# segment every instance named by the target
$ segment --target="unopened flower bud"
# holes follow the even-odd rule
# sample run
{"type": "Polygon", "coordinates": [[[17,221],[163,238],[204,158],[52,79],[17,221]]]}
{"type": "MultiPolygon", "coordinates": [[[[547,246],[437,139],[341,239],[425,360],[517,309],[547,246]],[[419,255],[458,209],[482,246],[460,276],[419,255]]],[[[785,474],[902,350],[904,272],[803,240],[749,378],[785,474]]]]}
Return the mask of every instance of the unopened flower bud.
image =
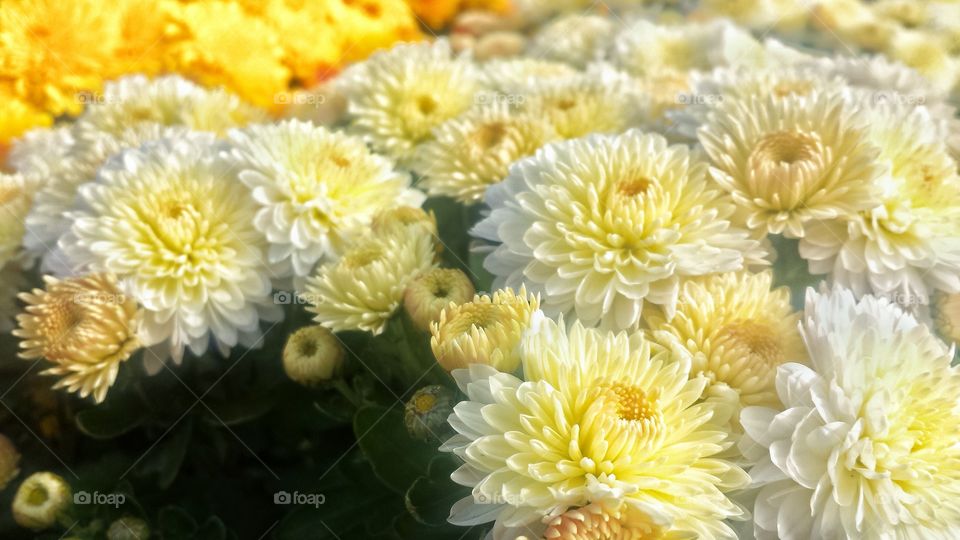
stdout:
{"type": "Polygon", "coordinates": [[[294,381],[305,386],[313,386],[337,377],[342,371],[345,361],[345,351],[341,343],[330,330],[318,325],[314,325],[299,329],[289,337],[283,351],[283,363],[286,374],[294,381]]]}
{"type": "Polygon", "coordinates": [[[956,294],[945,294],[939,293],[933,298],[932,315],[937,330],[942,337],[950,343],[956,344],[960,345],[960,293],[956,294]]]}
{"type": "Polygon", "coordinates": [[[23,527],[35,530],[47,529],[55,524],[60,514],[66,510],[71,504],[71,488],[61,476],[48,472],[40,472],[32,475],[23,481],[16,492],[12,506],[13,517],[16,523],[23,527]]]}
{"type": "Polygon", "coordinates": [[[107,540],[148,540],[150,536],[150,530],[148,524],[141,519],[132,516],[128,516],[116,520],[112,522],[107,532],[107,540]]]}
{"type": "Polygon", "coordinates": [[[438,320],[442,311],[452,303],[461,304],[470,301],[475,293],[474,287],[468,276],[458,269],[445,269],[437,268],[428,271],[415,279],[408,285],[404,297],[404,308],[416,326],[427,333],[430,329],[430,324],[438,320]]]}
{"type": "Polygon", "coordinates": [[[442,440],[447,432],[447,419],[453,410],[454,402],[452,392],[442,386],[433,385],[422,388],[415,393],[407,403],[405,409],[405,425],[411,436],[419,440],[435,442],[442,440]]]}
{"type": "Polygon", "coordinates": [[[10,439],[0,433],[0,490],[4,489],[9,483],[14,478],[19,474],[19,467],[20,455],[16,448],[10,439]]]}

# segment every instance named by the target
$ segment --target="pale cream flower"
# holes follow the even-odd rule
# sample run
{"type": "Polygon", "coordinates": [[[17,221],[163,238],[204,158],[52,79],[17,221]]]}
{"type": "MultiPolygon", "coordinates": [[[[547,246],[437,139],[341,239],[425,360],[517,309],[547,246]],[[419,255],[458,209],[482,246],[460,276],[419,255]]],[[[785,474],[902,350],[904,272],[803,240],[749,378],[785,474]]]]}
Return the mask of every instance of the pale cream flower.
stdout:
{"type": "Polygon", "coordinates": [[[532,315],[539,308],[539,298],[528,294],[522,285],[516,293],[509,288],[496,291],[492,295],[476,295],[472,301],[460,304],[450,303],[441,311],[439,320],[431,324],[431,346],[438,363],[448,371],[467,367],[471,364],[477,363],[491,366],[499,371],[510,372],[515,371],[520,363],[518,347],[523,334],[529,327],[532,315]]]}
{"type": "Polygon", "coordinates": [[[743,269],[747,264],[763,264],[764,248],[745,231],[730,224],[735,210],[734,203],[706,180],[706,164],[682,145],[669,146],[663,136],[631,130],[620,136],[595,136],[549,145],[513,166],[507,181],[488,189],[486,201],[493,211],[472,230],[474,236],[500,244],[485,259],[484,267],[496,276],[495,286],[519,287],[523,282],[533,291],[543,295],[545,309],[553,313],[572,312],[587,325],[599,323],[620,330],[637,326],[644,303],[661,304],[672,317],[683,278],[743,269]]]}
{"type": "Polygon", "coordinates": [[[899,30],[893,34],[889,43],[884,50],[885,54],[891,58],[915,69],[929,81],[939,91],[947,93],[954,89],[960,76],[960,62],[948,49],[950,42],[940,37],[927,32],[915,30],[899,30]]]}
{"type": "Polygon", "coordinates": [[[755,230],[801,238],[808,223],[850,215],[872,207],[878,201],[874,182],[884,171],[876,160],[877,151],[868,141],[865,128],[840,96],[833,94],[818,94],[810,99],[795,95],[729,102],[717,107],[706,124],[699,129],[698,136],[712,162],[711,174],[716,182],[731,194],[743,213],[748,227],[755,230]]]}
{"type": "Polygon", "coordinates": [[[665,530],[669,528],[669,521],[660,516],[650,516],[627,502],[611,501],[599,501],[582,507],[569,510],[551,521],[543,536],[545,540],[652,540],[669,538],[665,530]]]}
{"type": "Polygon", "coordinates": [[[21,456],[13,442],[6,436],[0,433],[0,491],[4,490],[9,483],[20,473],[19,465],[21,456]]]}
{"type": "Polygon", "coordinates": [[[398,205],[420,206],[426,196],[410,187],[410,175],[395,170],[390,160],[370,152],[361,139],[296,120],[289,120],[278,124],[253,125],[230,133],[230,161],[238,171],[239,180],[248,186],[259,207],[254,222],[270,243],[268,260],[272,264],[291,265],[296,276],[308,276],[317,262],[343,252],[369,224],[376,212],[398,205]]]}
{"type": "Polygon", "coordinates": [[[119,135],[128,128],[138,123],[157,123],[163,125],[180,125],[195,130],[224,134],[231,128],[267,120],[268,116],[265,111],[244,102],[234,95],[221,88],[207,89],[176,75],[172,75],[151,79],[141,75],[131,75],[106,84],[102,93],[89,96],[89,104],[78,120],[78,128],[106,132],[113,135],[119,135]]]}
{"type": "Polygon", "coordinates": [[[72,492],[69,485],[61,476],[45,471],[34,473],[21,483],[14,497],[12,505],[12,513],[14,521],[21,526],[36,531],[47,529],[55,525],[59,517],[70,507],[72,492]]]}
{"type": "Polygon", "coordinates": [[[468,400],[457,404],[449,421],[458,434],[443,446],[466,462],[451,478],[474,491],[452,507],[450,522],[467,527],[495,520],[494,539],[517,538],[504,528],[526,528],[528,537],[539,537],[554,523],[561,531],[574,524],[572,511],[597,503],[618,500],[648,524],[663,527],[668,539],[684,534],[705,540],[736,537],[723,520],[743,513],[723,492],[745,486],[747,478],[740,468],[715,456],[725,448],[728,435],[709,422],[714,410],[709,403],[697,403],[706,381],[688,379],[689,363],[664,351],[654,354],[639,332],[631,336],[588,329],[576,321],[570,329],[540,316],[521,343],[520,353],[525,381],[478,363],[453,373],[468,400]]]}
{"type": "Polygon", "coordinates": [[[834,281],[852,289],[858,296],[871,292],[895,299],[902,304],[928,304],[933,290],[960,292],[960,178],[957,174],[957,165],[935,130],[930,112],[924,108],[906,104],[883,101],[872,106],[862,105],[865,117],[869,122],[868,139],[880,151],[876,159],[889,171],[877,183],[874,189],[881,205],[836,219],[812,222],[800,244],[800,254],[809,261],[811,272],[830,275],[834,281]]]}
{"type": "Polygon", "coordinates": [[[307,282],[306,295],[311,306],[306,309],[316,315],[313,320],[334,331],[359,330],[380,334],[401,303],[407,286],[415,277],[436,266],[436,250],[433,237],[420,226],[415,224],[410,226],[397,227],[387,234],[371,234],[360,239],[336,261],[323,264],[307,282]]]}
{"type": "Polygon", "coordinates": [[[20,327],[12,333],[21,339],[19,357],[29,360],[43,358],[56,365],[42,373],[62,378],[53,386],[77,393],[82,397],[93,396],[96,402],[102,402],[115,381],[121,364],[141,347],[137,336],[140,314],[136,302],[121,292],[114,277],[106,274],[95,274],[87,276],[68,278],[62,281],[50,276],[44,276],[45,289],[37,289],[19,296],[26,305],[23,314],[16,316],[20,327]]]}
{"type": "Polygon", "coordinates": [[[519,159],[531,155],[543,145],[559,138],[549,121],[532,114],[512,111],[506,103],[497,103],[492,105],[479,107],[441,125],[435,130],[433,139],[416,148],[411,167],[422,177],[419,185],[432,196],[449,196],[465,204],[479,203],[488,187],[503,180],[506,176],[510,165],[519,159]]]}
{"type": "Polygon", "coordinates": [[[31,130],[12,141],[7,159],[7,165],[15,172],[30,177],[35,177],[43,184],[60,171],[74,142],[74,136],[70,127],[59,127],[55,128],[39,128],[31,130]]]}
{"type": "Polygon", "coordinates": [[[80,208],[67,216],[74,221],[70,232],[58,242],[75,269],[116,274],[124,291],[145,309],[140,337],[145,346],[157,346],[160,360],[170,355],[179,363],[186,347],[198,355],[206,351],[212,339],[223,354],[239,343],[250,346],[260,338],[259,318],[272,318],[279,310],[270,302],[271,276],[266,261],[267,241],[253,224],[257,207],[246,186],[236,180],[228,166],[214,157],[216,147],[214,136],[195,133],[178,139],[162,139],[125,152],[121,159],[112,160],[99,170],[96,182],[80,186],[80,208]]]}
{"type": "Polygon", "coordinates": [[[36,178],[25,176],[21,174],[0,174],[0,267],[5,266],[19,256],[27,230],[25,221],[34,199],[39,183],[36,178]]]}
{"type": "Polygon", "coordinates": [[[746,454],[758,460],[750,472],[755,485],[763,486],[756,499],[754,514],[757,539],[805,540],[811,538],[915,539],[955,539],[960,521],[960,446],[955,435],[960,431],[960,369],[949,367],[954,355],[928,328],[888,301],[868,296],[858,302],[849,290],[838,288],[818,294],[809,289],[802,331],[812,362],[811,367],[790,363],[780,366],[776,388],[785,408],[748,407],[740,417],[748,437],[740,443],[746,454]]]}
{"type": "Polygon", "coordinates": [[[786,362],[806,363],[807,355],[797,329],[798,316],[790,307],[790,292],[788,288],[771,289],[772,273],[768,271],[759,274],[739,273],[718,274],[685,283],[680,293],[676,315],[668,322],[659,310],[645,310],[644,320],[652,338],[666,348],[680,347],[692,357],[691,377],[703,376],[710,382],[704,397],[728,398],[734,408],[733,425],[739,426],[738,412],[743,406],[760,405],[775,407],[779,404],[774,383],[777,367],[786,362]]]}
{"type": "Polygon", "coordinates": [[[429,332],[432,323],[440,319],[441,314],[451,303],[459,305],[470,301],[475,295],[475,289],[469,277],[459,269],[434,268],[417,277],[408,286],[404,294],[404,307],[414,324],[423,331],[429,332]]]}
{"type": "Polygon", "coordinates": [[[553,20],[538,30],[532,39],[526,54],[534,58],[568,63],[580,69],[585,68],[589,63],[602,57],[615,34],[616,25],[613,19],[605,16],[586,14],[571,14],[553,20]]]}
{"type": "Polygon", "coordinates": [[[454,58],[449,43],[444,39],[433,43],[403,44],[375,54],[365,61],[355,64],[344,71],[336,81],[337,88],[347,99],[349,130],[366,138],[377,152],[385,153],[404,165],[416,145],[430,139],[433,128],[469,109],[475,102],[475,95],[481,88],[480,70],[466,58],[454,58]]]}

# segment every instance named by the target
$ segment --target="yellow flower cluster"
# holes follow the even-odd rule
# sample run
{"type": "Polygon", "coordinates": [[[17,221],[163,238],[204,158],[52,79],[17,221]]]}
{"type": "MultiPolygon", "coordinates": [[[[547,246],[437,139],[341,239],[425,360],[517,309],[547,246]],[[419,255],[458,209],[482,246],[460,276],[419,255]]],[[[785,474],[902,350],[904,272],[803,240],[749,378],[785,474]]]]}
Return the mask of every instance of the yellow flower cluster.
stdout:
{"type": "Polygon", "coordinates": [[[57,116],[79,114],[85,102],[99,91],[103,81],[131,73],[151,75],[174,71],[209,86],[225,86],[250,102],[274,110],[289,101],[286,94],[293,85],[308,86],[332,75],[345,63],[365,57],[373,51],[399,40],[417,40],[421,35],[416,18],[403,0],[298,2],[291,0],[246,1],[242,0],[117,0],[107,9],[96,0],[11,0],[0,7],[0,144],[34,127],[50,125],[57,116]]]}

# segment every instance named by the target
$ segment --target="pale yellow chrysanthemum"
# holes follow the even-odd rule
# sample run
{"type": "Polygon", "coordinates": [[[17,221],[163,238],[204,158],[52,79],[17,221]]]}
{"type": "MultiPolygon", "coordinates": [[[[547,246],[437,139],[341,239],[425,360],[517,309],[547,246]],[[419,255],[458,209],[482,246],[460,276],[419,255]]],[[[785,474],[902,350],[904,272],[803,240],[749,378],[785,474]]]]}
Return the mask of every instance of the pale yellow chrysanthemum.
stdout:
{"type": "Polygon", "coordinates": [[[431,324],[431,346],[438,363],[448,371],[463,368],[476,363],[487,365],[504,372],[514,372],[520,364],[518,347],[523,334],[529,327],[532,315],[539,308],[539,297],[527,294],[526,287],[521,286],[517,292],[509,288],[498,290],[492,295],[476,295],[471,302],[460,304],[450,303],[440,314],[439,320],[431,324]]]}
{"type": "Polygon", "coordinates": [[[809,17],[809,8],[804,2],[795,0],[701,0],[692,16],[696,18],[708,19],[713,18],[728,18],[739,24],[766,34],[775,31],[782,33],[797,33],[803,29],[809,17]]]}
{"type": "MultiPolygon", "coordinates": [[[[759,274],[739,273],[721,274],[686,283],[681,291],[676,315],[668,322],[659,311],[649,310],[643,316],[652,338],[666,348],[678,346],[690,354],[692,360],[691,377],[701,376],[710,380],[710,386],[704,394],[708,397],[729,398],[735,412],[744,406],[761,405],[774,407],[779,404],[774,384],[777,368],[785,362],[806,363],[806,353],[797,328],[799,317],[790,307],[790,292],[788,288],[771,289],[772,273],[767,271],[759,274]]],[[[738,415],[734,415],[733,424],[739,425],[738,415]]]]}
{"type": "Polygon", "coordinates": [[[527,55],[534,58],[568,63],[582,70],[591,62],[602,57],[604,52],[615,34],[616,25],[613,19],[608,17],[588,14],[572,14],[554,20],[539,29],[532,39],[527,51],[527,55]]]}
{"type": "Polygon", "coordinates": [[[34,473],[23,481],[18,488],[14,496],[11,508],[14,521],[22,527],[37,531],[53,527],[64,513],[70,509],[72,503],[71,496],[72,492],[68,483],[60,476],[50,472],[43,471],[34,473]]]}
{"type": "Polygon", "coordinates": [[[0,492],[18,475],[20,471],[19,467],[21,456],[13,442],[6,436],[0,433],[0,492]]]}
{"type": "Polygon", "coordinates": [[[481,89],[479,69],[466,58],[454,58],[449,43],[443,39],[433,43],[399,45],[387,51],[376,53],[365,61],[351,66],[337,80],[338,88],[348,100],[349,130],[367,138],[375,150],[395,158],[402,164],[409,159],[414,146],[430,139],[433,128],[469,109],[475,102],[475,94],[481,89]]]}
{"type": "Polygon", "coordinates": [[[141,346],[137,336],[140,315],[135,301],[121,292],[114,277],[106,274],[95,274],[86,276],[59,280],[50,276],[44,276],[45,289],[37,289],[19,296],[26,305],[23,314],[16,316],[20,327],[12,333],[21,339],[19,357],[26,359],[44,358],[57,365],[42,373],[62,378],[53,386],[77,393],[82,397],[93,396],[96,402],[102,402],[116,379],[120,364],[127,360],[141,346]]]}
{"type": "Polygon", "coordinates": [[[800,244],[800,254],[809,261],[811,272],[829,274],[834,281],[852,289],[858,296],[871,292],[896,300],[901,304],[928,304],[933,291],[960,292],[960,181],[956,163],[936,131],[929,128],[935,124],[931,113],[923,107],[884,101],[871,107],[863,103],[864,113],[869,120],[869,139],[879,150],[878,161],[886,166],[889,172],[881,178],[875,189],[881,200],[880,205],[844,218],[813,223],[800,244]]]}
{"type": "MultiPolygon", "coordinates": [[[[399,206],[384,210],[373,216],[370,225],[370,230],[373,235],[388,235],[405,229],[414,228],[418,229],[428,236],[439,239],[436,218],[432,211],[428,213],[420,207],[399,206]]],[[[437,252],[442,251],[443,245],[437,245],[437,252]]]]}
{"type": "Polygon", "coordinates": [[[468,400],[457,405],[449,421],[458,434],[443,446],[466,462],[452,477],[455,482],[474,488],[471,495],[453,505],[450,522],[468,527],[496,520],[493,535],[496,539],[517,537],[504,528],[519,529],[529,537],[540,537],[556,518],[571,510],[613,499],[642,514],[644,521],[660,526],[665,538],[685,535],[705,540],[736,537],[723,520],[743,513],[723,492],[745,486],[747,478],[740,468],[715,456],[727,446],[727,434],[708,421],[715,412],[711,404],[697,402],[707,381],[688,378],[689,364],[683,357],[673,357],[663,350],[654,354],[641,334],[612,333],[589,329],[575,321],[571,329],[540,316],[520,345],[524,381],[479,363],[453,373],[468,400]]]}
{"type": "Polygon", "coordinates": [[[24,247],[31,253],[42,257],[46,269],[61,269],[65,263],[62,253],[55,249],[59,238],[71,228],[72,220],[65,214],[74,208],[80,185],[94,181],[98,170],[113,156],[117,156],[124,150],[138,147],[145,143],[163,138],[177,138],[186,136],[189,132],[186,128],[175,126],[170,127],[151,122],[137,123],[115,135],[108,132],[86,127],[80,121],[71,131],[69,147],[39,189],[25,221],[28,232],[24,238],[24,247]]]}
{"type": "Polygon", "coordinates": [[[727,22],[695,23],[676,25],[661,25],[641,19],[623,28],[617,35],[609,51],[610,60],[618,67],[636,76],[648,76],[660,73],[684,73],[694,70],[708,70],[716,67],[742,65],[755,67],[766,64],[767,60],[763,46],[746,31],[727,22]]]}
{"type": "Polygon", "coordinates": [[[802,333],[811,358],[811,367],[790,363],[780,366],[776,386],[783,408],[747,407],[740,417],[747,436],[740,446],[757,461],[751,472],[755,484],[762,487],[757,495],[754,516],[757,539],[806,540],[812,538],[915,539],[946,540],[956,538],[960,519],[960,445],[956,444],[960,425],[960,368],[950,366],[954,354],[922,324],[888,301],[867,296],[858,302],[849,290],[838,288],[820,293],[808,290],[802,333]]]}
{"type": "Polygon", "coordinates": [[[935,88],[947,93],[955,87],[960,76],[960,60],[953,56],[948,49],[950,43],[941,37],[925,32],[914,30],[898,30],[892,37],[889,44],[884,48],[884,53],[891,58],[915,69],[929,81],[935,88]]]}
{"type": "Polygon", "coordinates": [[[112,77],[124,68],[113,56],[121,42],[121,26],[127,2],[119,1],[109,9],[103,9],[102,3],[92,0],[78,0],[66,2],[59,0],[6,0],[0,10],[0,64],[3,68],[5,79],[11,81],[17,96],[35,109],[55,117],[64,114],[76,114],[83,106],[78,97],[80,92],[99,89],[103,79],[112,77]]]}
{"type": "Polygon", "coordinates": [[[425,198],[421,192],[410,188],[410,175],[395,170],[390,160],[370,152],[361,139],[295,119],[277,124],[256,125],[230,133],[230,157],[241,181],[249,187],[259,207],[254,223],[265,235],[270,243],[268,262],[290,266],[297,277],[309,275],[317,262],[343,252],[370,223],[377,211],[400,205],[419,207],[425,198]]]}
{"type": "Polygon", "coordinates": [[[478,103],[503,102],[509,105],[522,106],[525,100],[525,94],[546,80],[568,78],[577,75],[578,71],[567,63],[551,61],[527,57],[515,57],[517,58],[493,59],[482,64],[482,76],[485,87],[493,91],[492,94],[481,93],[477,97],[478,103]]]}
{"type": "Polygon", "coordinates": [[[157,346],[150,369],[159,369],[156,360],[171,356],[179,363],[186,347],[199,356],[213,343],[224,355],[236,344],[253,345],[260,337],[259,318],[270,317],[279,309],[270,302],[271,276],[266,260],[267,241],[253,223],[257,207],[246,186],[236,180],[233,169],[215,158],[217,145],[213,135],[194,133],[175,139],[164,138],[124,152],[123,159],[111,160],[99,170],[96,181],[80,186],[78,210],[69,214],[73,224],[69,233],[60,238],[59,244],[74,269],[113,273],[119,278],[123,291],[143,306],[144,314],[139,336],[146,346],[157,346]]]}
{"type": "Polygon", "coordinates": [[[639,95],[641,89],[640,82],[612,69],[604,67],[595,72],[578,74],[572,77],[546,79],[526,93],[521,103],[523,110],[533,116],[549,122],[562,139],[578,138],[594,133],[619,133],[637,124],[641,119],[644,112],[644,102],[639,95]]]}
{"type": "Polygon", "coordinates": [[[650,515],[630,504],[613,500],[592,503],[582,507],[569,510],[552,520],[543,535],[543,540],[663,540],[679,536],[665,532],[669,527],[669,517],[650,515]]]}
{"type": "Polygon", "coordinates": [[[462,271],[458,269],[435,268],[420,275],[409,284],[404,295],[404,307],[414,324],[423,331],[429,332],[432,324],[440,318],[442,312],[451,304],[462,304],[470,301],[475,295],[475,289],[469,277],[462,271]]]}
{"type": "Polygon", "coordinates": [[[0,267],[4,266],[19,255],[26,231],[25,220],[33,202],[39,183],[37,179],[19,174],[0,174],[0,267]]]}
{"type": "Polygon", "coordinates": [[[875,181],[884,171],[876,160],[877,151],[868,141],[864,127],[838,94],[819,94],[813,99],[793,95],[731,102],[718,107],[705,125],[698,130],[699,139],[712,161],[711,173],[715,181],[731,194],[740,207],[749,229],[801,238],[808,223],[852,214],[876,205],[875,181]]]}
{"type": "Polygon", "coordinates": [[[522,283],[543,296],[545,308],[554,313],[572,312],[585,324],[624,329],[637,326],[644,303],[660,304],[672,315],[683,278],[743,269],[747,264],[761,264],[766,251],[747,231],[730,223],[736,209],[732,201],[706,179],[707,165],[684,145],[669,146],[664,136],[631,130],[620,136],[595,136],[545,146],[535,156],[516,163],[506,181],[490,188],[485,199],[493,211],[473,229],[472,235],[500,244],[486,258],[483,266],[496,276],[495,286],[519,287],[522,283]]]}
{"type": "Polygon", "coordinates": [[[810,21],[820,32],[818,37],[827,47],[836,48],[853,46],[871,50],[880,50],[888,43],[897,26],[894,22],[879,17],[870,9],[870,5],[860,0],[832,0],[816,2],[810,6],[811,14],[810,21]]]}
{"type": "Polygon", "coordinates": [[[432,196],[449,196],[465,204],[479,203],[488,187],[503,180],[506,176],[510,165],[519,159],[531,155],[543,145],[559,137],[547,121],[532,114],[512,111],[507,104],[500,103],[490,106],[479,107],[441,125],[435,130],[433,139],[417,147],[410,165],[421,177],[419,185],[432,196]]]}
{"type": "Polygon", "coordinates": [[[225,86],[249,102],[266,109],[276,109],[281,104],[277,97],[286,93],[291,73],[284,63],[284,51],[278,34],[270,28],[265,20],[248,14],[237,3],[219,0],[188,3],[175,13],[175,23],[182,35],[171,47],[167,56],[168,68],[192,78],[209,87],[225,86]]]}
{"type": "Polygon", "coordinates": [[[132,75],[105,84],[102,94],[89,95],[89,104],[78,120],[77,131],[99,131],[118,136],[129,128],[142,123],[154,123],[173,126],[183,126],[200,131],[208,131],[222,135],[232,128],[267,120],[267,114],[264,110],[248,104],[235,95],[221,88],[210,89],[204,88],[179,76],[173,75],[150,79],[141,75],[132,75]]]}
{"type": "Polygon", "coordinates": [[[305,296],[311,305],[306,309],[316,315],[313,320],[334,331],[359,330],[380,334],[401,303],[407,286],[415,277],[436,266],[436,250],[433,237],[420,226],[395,227],[389,234],[371,234],[359,240],[336,261],[322,265],[307,282],[305,296]]]}

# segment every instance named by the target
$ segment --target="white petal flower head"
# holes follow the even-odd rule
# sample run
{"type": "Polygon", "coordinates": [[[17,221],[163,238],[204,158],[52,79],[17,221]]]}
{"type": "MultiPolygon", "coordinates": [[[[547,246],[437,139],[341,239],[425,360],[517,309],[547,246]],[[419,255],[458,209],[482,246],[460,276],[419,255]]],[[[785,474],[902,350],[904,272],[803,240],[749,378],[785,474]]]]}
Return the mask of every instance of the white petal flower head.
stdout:
{"type": "Polygon", "coordinates": [[[879,205],[843,218],[812,223],[800,244],[800,254],[809,261],[811,272],[829,274],[835,282],[850,288],[859,296],[871,292],[894,299],[900,304],[927,305],[934,289],[952,293],[960,292],[960,181],[956,163],[935,130],[929,128],[934,122],[927,108],[884,100],[872,106],[862,105],[870,124],[868,138],[879,150],[878,162],[884,165],[888,173],[881,178],[875,189],[881,200],[879,205]]]}
{"type": "Polygon", "coordinates": [[[884,171],[876,161],[877,151],[868,141],[865,128],[840,96],[835,94],[818,94],[810,99],[797,95],[728,102],[718,107],[697,134],[712,162],[711,174],[718,184],[731,194],[743,211],[748,227],[766,233],[781,234],[798,238],[803,236],[805,225],[813,220],[831,219],[871,208],[877,201],[875,181],[884,171]]]}
{"type": "Polygon", "coordinates": [[[785,409],[751,407],[744,410],[741,419],[748,437],[740,445],[757,452],[759,459],[750,472],[755,484],[763,486],[758,495],[754,515],[758,539],[806,540],[812,538],[883,540],[931,539],[950,540],[960,535],[960,445],[956,444],[960,426],[960,369],[949,366],[954,354],[923,325],[889,301],[868,296],[858,302],[849,290],[837,288],[819,293],[809,290],[802,332],[814,367],[786,363],[777,374],[777,390],[785,409]]]}
{"type": "Polygon", "coordinates": [[[232,146],[229,157],[239,171],[239,177],[250,189],[260,208],[256,215],[255,224],[266,236],[270,244],[269,263],[291,264],[295,276],[307,276],[322,258],[342,253],[353,239],[367,227],[375,214],[384,209],[399,206],[420,206],[426,196],[410,187],[410,175],[394,170],[392,161],[370,152],[361,139],[295,120],[275,124],[251,126],[230,132],[229,139],[232,146]]]}
{"type": "Polygon", "coordinates": [[[187,347],[195,354],[203,354],[212,339],[222,352],[240,343],[251,345],[260,337],[259,314],[269,315],[271,283],[266,262],[266,239],[252,224],[257,208],[247,188],[238,181],[227,166],[212,157],[217,149],[213,135],[194,134],[180,139],[162,139],[118,155],[101,168],[96,181],[80,187],[81,208],[69,216],[74,222],[70,233],[61,238],[60,246],[77,270],[116,274],[122,290],[144,308],[140,339],[145,345],[168,349],[175,361],[179,361],[187,347]]]}
{"type": "Polygon", "coordinates": [[[221,88],[207,89],[179,76],[173,75],[150,79],[141,75],[133,75],[106,84],[102,94],[93,95],[90,104],[78,120],[78,128],[100,131],[118,135],[136,123],[158,123],[164,125],[181,125],[196,130],[224,134],[228,129],[249,123],[265,121],[268,117],[265,111],[244,102],[238,97],[221,88]]]}
{"type": "Polygon", "coordinates": [[[76,125],[73,131],[70,148],[53,174],[48,177],[37,193],[34,203],[26,219],[26,225],[29,232],[24,239],[24,247],[33,253],[43,256],[45,268],[61,269],[64,264],[62,253],[55,249],[58,239],[69,230],[72,220],[65,214],[75,206],[79,186],[94,181],[98,170],[109,158],[129,148],[136,148],[147,142],[165,138],[177,138],[186,136],[189,130],[181,126],[165,126],[150,122],[134,124],[116,134],[76,125]]]}
{"type": "Polygon", "coordinates": [[[420,222],[372,232],[355,243],[339,260],[322,265],[307,282],[305,296],[311,305],[308,310],[316,315],[314,321],[334,331],[361,330],[380,334],[401,303],[408,284],[418,276],[436,266],[436,249],[433,235],[420,222]]]}
{"type": "Polygon", "coordinates": [[[495,286],[518,288],[525,283],[529,290],[542,295],[544,309],[550,313],[572,312],[587,325],[599,323],[618,330],[637,326],[644,302],[662,305],[672,318],[682,278],[742,269],[747,264],[761,264],[765,253],[759,242],[729,222],[735,210],[732,202],[706,179],[706,165],[683,145],[670,146],[662,136],[632,130],[620,136],[594,136],[545,146],[534,156],[515,163],[506,181],[488,189],[486,200],[493,212],[472,230],[474,236],[500,244],[487,257],[483,265],[496,276],[495,286]]]}
{"type": "Polygon", "coordinates": [[[4,266],[20,255],[21,249],[25,236],[29,236],[25,220],[32,205],[40,181],[34,177],[30,177],[19,174],[6,174],[0,173],[0,267],[4,266]]]}
{"type": "Polygon", "coordinates": [[[551,526],[551,537],[588,518],[570,513],[577,509],[587,512],[606,501],[619,500],[625,506],[619,515],[637,512],[646,517],[632,522],[664,534],[656,538],[696,537],[701,539],[736,538],[723,519],[743,513],[723,492],[743,486],[747,480],[743,470],[715,456],[726,447],[727,434],[708,421],[714,412],[710,404],[697,402],[705,383],[704,379],[688,380],[688,363],[660,349],[654,354],[640,334],[614,333],[584,328],[578,321],[569,329],[541,315],[520,346],[525,380],[480,364],[453,373],[468,400],[458,403],[448,421],[458,433],[442,447],[466,461],[452,476],[455,482],[474,488],[471,495],[453,505],[450,522],[467,527],[495,520],[494,539],[515,539],[519,533],[538,538],[551,526]]]}
{"type": "Polygon", "coordinates": [[[12,142],[7,157],[7,164],[17,173],[38,178],[43,182],[52,176],[58,173],[74,142],[72,131],[69,127],[60,127],[56,128],[38,128],[29,131],[12,142]]]}
{"type": "Polygon", "coordinates": [[[481,76],[478,68],[466,58],[454,57],[449,43],[445,39],[432,43],[402,44],[385,51],[376,53],[365,61],[355,64],[343,72],[336,82],[337,88],[346,97],[350,131],[366,138],[377,152],[384,153],[404,164],[417,144],[429,139],[433,128],[465,111],[475,103],[475,95],[481,88],[481,76]]]}

